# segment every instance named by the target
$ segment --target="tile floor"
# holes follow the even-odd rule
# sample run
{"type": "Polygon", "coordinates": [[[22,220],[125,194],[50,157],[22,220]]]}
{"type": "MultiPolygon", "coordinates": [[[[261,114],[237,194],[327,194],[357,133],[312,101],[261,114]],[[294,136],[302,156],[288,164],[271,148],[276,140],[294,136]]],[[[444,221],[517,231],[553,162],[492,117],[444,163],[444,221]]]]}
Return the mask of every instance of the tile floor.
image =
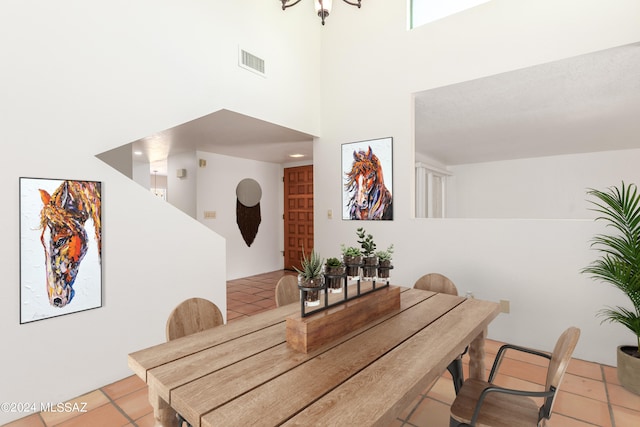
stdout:
{"type": "MultiPolygon", "coordinates": [[[[553,427],[640,427],[640,397],[624,390],[617,381],[615,368],[581,360],[572,359],[554,407],[554,414],[548,424],[553,427]]],[[[146,385],[133,375],[68,401],[72,408],[82,409],[79,403],[86,403],[86,412],[40,412],[5,425],[7,427],[78,427],[153,426],[153,416],[148,402],[146,385]]],[[[454,398],[453,387],[447,372],[416,397],[413,402],[390,427],[448,427],[449,407],[454,398]]],[[[278,271],[251,277],[229,281],[227,285],[228,296],[227,307],[227,317],[229,321],[274,308],[274,290],[276,282],[283,275],[291,272],[278,271]]],[[[506,358],[502,365],[496,382],[504,386],[535,389],[541,389],[544,382],[545,362],[531,356],[514,353],[506,358]]],[[[486,348],[489,364],[502,343],[489,340],[486,348]]]]}

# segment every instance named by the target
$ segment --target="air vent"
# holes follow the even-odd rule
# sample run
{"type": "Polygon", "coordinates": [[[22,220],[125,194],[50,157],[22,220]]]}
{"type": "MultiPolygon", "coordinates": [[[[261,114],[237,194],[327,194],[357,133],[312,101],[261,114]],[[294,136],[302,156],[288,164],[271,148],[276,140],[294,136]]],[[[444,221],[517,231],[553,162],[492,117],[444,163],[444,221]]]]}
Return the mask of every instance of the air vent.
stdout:
{"type": "Polygon", "coordinates": [[[240,48],[239,53],[239,66],[248,70],[256,73],[262,76],[266,76],[265,69],[265,63],[264,59],[258,57],[240,48]]]}

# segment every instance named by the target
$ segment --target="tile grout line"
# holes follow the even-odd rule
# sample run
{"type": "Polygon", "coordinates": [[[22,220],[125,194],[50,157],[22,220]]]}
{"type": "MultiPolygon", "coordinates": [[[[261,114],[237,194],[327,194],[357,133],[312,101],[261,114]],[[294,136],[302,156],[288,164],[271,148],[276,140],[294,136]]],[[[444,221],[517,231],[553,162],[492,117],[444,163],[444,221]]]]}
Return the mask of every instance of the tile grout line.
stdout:
{"type": "MultiPolygon", "coordinates": [[[[137,423],[121,408],[120,407],[103,389],[102,387],[98,389],[107,399],[109,403],[129,421],[133,426],[137,427],[137,423]]],[[[127,396],[133,392],[129,393],[128,393],[121,397],[127,396]]]]}
{"type": "MultiPolygon", "coordinates": [[[[110,404],[115,407],[118,411],[124,415],[126,419],[136,427],[137,425],[108,395],[107,393],[102,390],[102,387],[99,388],[84,394],[94,393],[92,392],[98,391],[102,394],[107,398],[107,402],[92,409],[86,412],[87,413],[91,412],[110,404]]],[[[42,415],[42,411],[38,411],[36,414],[42,423],[44,427],[54,427],[67,422],[71,420],[76,419],[83,415],[81,414],[74,415],[74,416],[57,423],[49,424],[46,420],[42,415]]],[[[67,400],[66,402],[69,402],[83,395],[81,395],[75,398],[67,400]]],[[[19,419],[14,421],[21,420],[19,419]]]]}
{"type": "Polygon", "coordinates": [[[38,418],[41,420],[42,424],[44,427],[48,427],[46,422],[44,418],[42,416],[42,412],[40,411],[36,414],[38,414],[38,418]]]}
{"type": "Polygon", "coordinates": [[[605,374],[603,365],[600,364],[601,373],[604,385],[606,398],[607,398],[607,405],[611,422],[612,427],[616,427],[614,415],[610,397],[609,394],[608,382],[606,380],[606,376],[605,374]]]}
{"type": "Polygon", "coordinates": [[[408,424],[411,417],[417,409],[422,403],[426,398],[426,395],[421,395],[421,397],[417,404],[414,406],[404,419],[400,418],[396,418],[403,422],[402,426],[403,425],[408,424]]]}

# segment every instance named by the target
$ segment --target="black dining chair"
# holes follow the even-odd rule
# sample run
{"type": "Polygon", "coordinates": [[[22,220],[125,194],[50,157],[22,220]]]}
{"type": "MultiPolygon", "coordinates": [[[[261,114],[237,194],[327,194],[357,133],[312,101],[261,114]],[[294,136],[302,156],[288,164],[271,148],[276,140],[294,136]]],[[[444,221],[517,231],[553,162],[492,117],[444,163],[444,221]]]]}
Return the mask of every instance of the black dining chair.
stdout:
{"type": "Polygon", "coordinates": [[[499,349],[489,376],[488,381],[473,379],[466,380],[451,407],[450,412],[450,427],[468,426],[473,427],[515,427],[538,426],[544,420],[548,420],[551,416],[554,400],[562,381],[563,377],[579,338],[580,330],[574,327],[570,327],[561,334],[551,354],[536,350],[509,344],[505,344],[499,349]],[[515,390],[499,386],[493,383],[506,351],[518,351],[549,359],[548,369],[544,391],[515,390]],[[542,405],[538,406],[534,398],[544,398],[542,405]]]}

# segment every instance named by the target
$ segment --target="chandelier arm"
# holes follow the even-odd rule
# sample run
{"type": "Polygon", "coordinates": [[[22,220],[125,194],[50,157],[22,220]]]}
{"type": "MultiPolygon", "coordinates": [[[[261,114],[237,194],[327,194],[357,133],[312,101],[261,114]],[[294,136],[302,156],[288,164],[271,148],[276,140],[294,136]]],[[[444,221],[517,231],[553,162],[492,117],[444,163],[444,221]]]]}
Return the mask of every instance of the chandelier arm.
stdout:
{"type": "Polygon", "coordinates": [[[281,0],[282,4],[282,10],[284,10],[287,8],[294,6],[300,2],[302,0],[297,0],[291,4],[286,4],[291,0],[281,0]]]}
{"type": "MultiPolygon", "coordinates": [[[[324,9],[324,4],[322,0],[317,1],[319,4],[319,10],[318,10],[318,5],[316,5],[318,12],[318,14],[321,19],[322,25],[325,25],[325,19],[329,14],[328,10],[324,9]]],[[[283,11],[288,8],[294,6],[302,0],[280,0],[282,4],[282,9],[283,11]],[[293,2],[289,4],[289,2],[293,2]]],[[[357,2],[348,0],[343,0],[345,3],[361,8],[361,0],[357,0],[357,2]]]]}
{"type": "Polygon", "coordinates": [[[346,3],[350,5],[357,6],[359,8],[361,8],[361,0],[358,0],[357,3],[346,0],[342,0],[346,3]]]}

